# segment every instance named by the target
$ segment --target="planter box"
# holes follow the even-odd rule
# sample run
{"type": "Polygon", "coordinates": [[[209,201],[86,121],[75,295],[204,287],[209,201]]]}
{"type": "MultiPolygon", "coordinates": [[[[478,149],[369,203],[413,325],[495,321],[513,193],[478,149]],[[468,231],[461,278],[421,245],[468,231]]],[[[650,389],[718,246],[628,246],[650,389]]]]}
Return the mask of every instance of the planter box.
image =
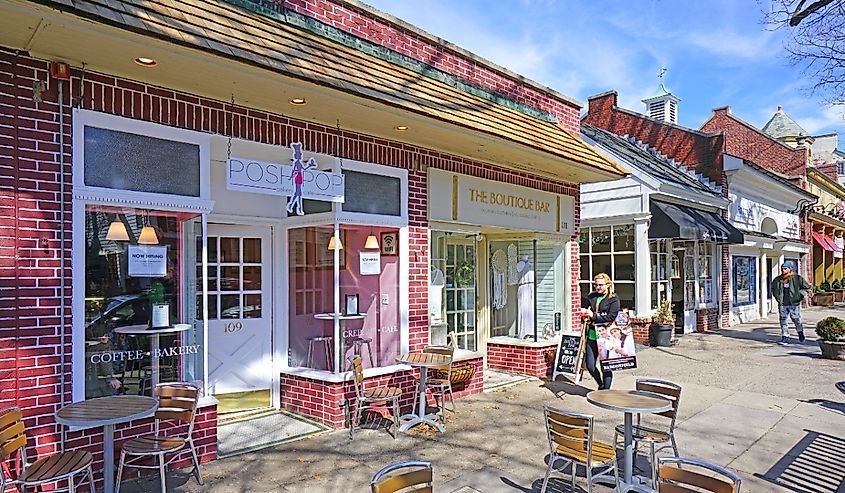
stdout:
{"type": "Polygon", "coordinates": [[[845,302],[845,289],[837,289],[832,291],[835,293],[834,297],[836,302],[845,302]]]}
{"type": "Polygon", "coordinates": [[[823,306],[828,307],[833,306],[834,302],[834,292],[821,292],[813,294],[812,300],[814,305],[819,306],[823,306]]]}
{"type": "Polygon", "coordinates": [[[845,360],[845,342],[827,341],[819,340],[818,343],[822,353],[822,358],[837,360],[845,360]]]}

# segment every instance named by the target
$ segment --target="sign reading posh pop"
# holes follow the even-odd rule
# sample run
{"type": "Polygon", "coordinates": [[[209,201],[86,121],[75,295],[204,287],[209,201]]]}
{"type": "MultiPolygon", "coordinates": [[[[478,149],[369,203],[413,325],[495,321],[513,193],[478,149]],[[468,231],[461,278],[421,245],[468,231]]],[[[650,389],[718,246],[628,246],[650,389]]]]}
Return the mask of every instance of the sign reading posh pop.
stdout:
{"type": "Polygon", "coordinates": [[[304,160],[301,143],[295,142],[290,145],[293,151],[292,165],[266,162],[236,157],[228,158],[227,163],[227,190],[257,193],[291,197],[292,201],[290,205],[294,205],[295,201],[305,199],[343,203],[344,199],[344,178],[342,174],[319,170],[314,158],[304,160]]]}

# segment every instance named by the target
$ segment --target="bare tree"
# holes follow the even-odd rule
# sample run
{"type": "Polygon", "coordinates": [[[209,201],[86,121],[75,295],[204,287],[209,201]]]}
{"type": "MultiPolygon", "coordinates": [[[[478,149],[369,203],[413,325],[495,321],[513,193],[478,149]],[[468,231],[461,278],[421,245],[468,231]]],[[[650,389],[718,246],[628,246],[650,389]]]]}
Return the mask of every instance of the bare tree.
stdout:
{"type": "Polygon", "coordinates": [[[803,68],[812,81],[810,86],[813,92],[831,104],[845,104],[845,0],[771,0],[771,10],[766,17],[766,23],[772,28],[786,30],[785,48],[794,64],[803,68]]]}

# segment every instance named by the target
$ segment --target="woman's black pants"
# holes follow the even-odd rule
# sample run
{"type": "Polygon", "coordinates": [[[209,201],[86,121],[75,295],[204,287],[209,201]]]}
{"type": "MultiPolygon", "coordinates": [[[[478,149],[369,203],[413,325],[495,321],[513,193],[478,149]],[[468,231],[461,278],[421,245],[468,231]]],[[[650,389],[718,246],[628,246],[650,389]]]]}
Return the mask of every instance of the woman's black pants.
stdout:
{"type": "Polygon", "coordinates": [[[597,383],[599,389],[610,389],[611,387],[613,375],[611,371],[602,371],[599,362],[597,341],[588,339],[586,349],[586,364],[589,372],[597,383]]]}

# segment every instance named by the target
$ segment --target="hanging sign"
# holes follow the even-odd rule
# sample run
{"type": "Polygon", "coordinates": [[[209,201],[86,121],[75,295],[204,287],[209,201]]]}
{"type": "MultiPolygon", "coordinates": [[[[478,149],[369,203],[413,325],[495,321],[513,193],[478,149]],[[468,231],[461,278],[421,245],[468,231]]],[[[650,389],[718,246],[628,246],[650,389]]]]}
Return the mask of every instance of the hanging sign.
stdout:
{"type": "Polygon", "coordinates": [[[363,251],[359,253],[360,269],[360,275],[377,275],[381,273],[380,256],[380,251],[370,252],[363,251]]]}
{"type": "Polygon", "coordinates": [[[833,254],[833,258],[843,258],[843,247],[845,247],[845,239],[842,237],[834,237],[834,242],[836,249],[833,254]]]}
{"type": "Polygon", "coordinates": [[[158,278],[166,276],[167,258],[167,246],[156,246],[128,245],[128,277],[147,277],[158,278]]]}
{"type": "Polygon", "coordinates": [[[294,154],[291,165],[257,161],[244,158],[232,157],[227,160],[227,190],[285,196],[289,197],[287,210],[292,213],[295,208],[297,214],[302,215],[302,200],[305,199],[340,203],[344,202],[344,175],[320,170],[314,158],[303,160],[302,143],[294,142],[290,144],[294,154]]]}

